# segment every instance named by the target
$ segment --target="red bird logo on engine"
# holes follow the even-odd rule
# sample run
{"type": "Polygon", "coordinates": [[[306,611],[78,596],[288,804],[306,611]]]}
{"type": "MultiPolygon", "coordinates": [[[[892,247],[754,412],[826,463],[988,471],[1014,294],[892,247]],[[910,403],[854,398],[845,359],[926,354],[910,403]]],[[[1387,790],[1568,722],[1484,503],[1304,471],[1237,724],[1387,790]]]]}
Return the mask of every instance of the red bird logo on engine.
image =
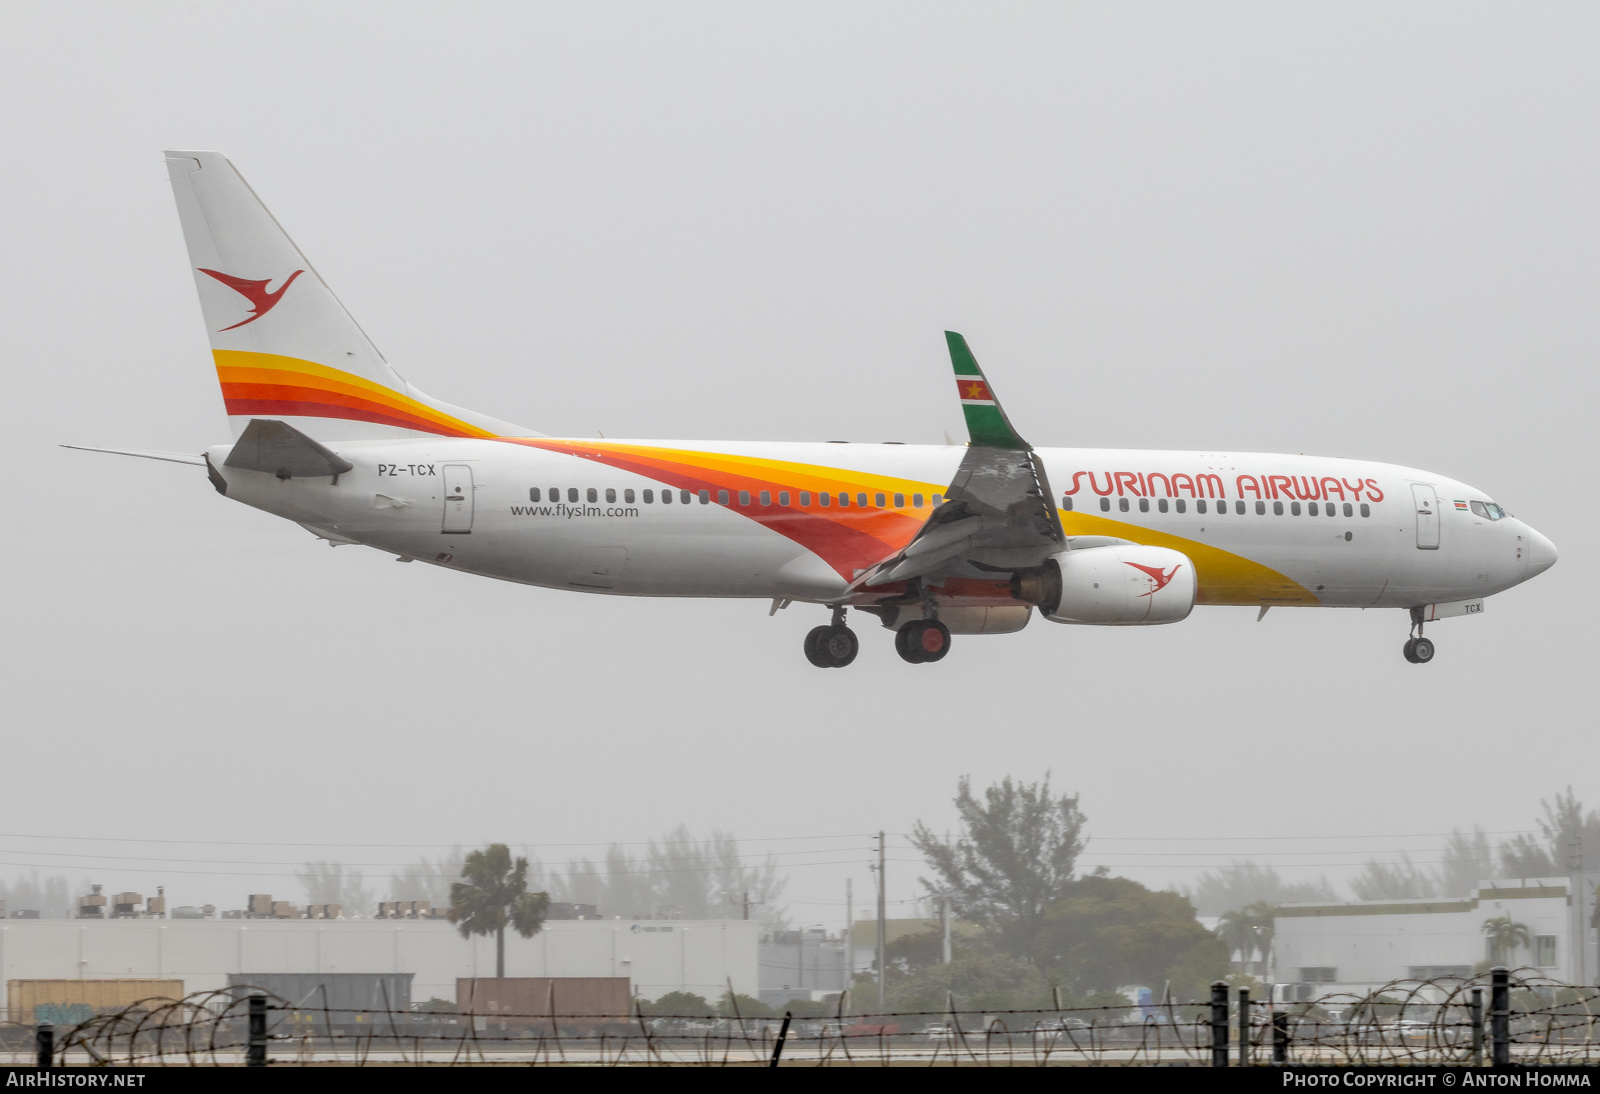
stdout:
{"type": "Polygon", "coordinates": [[[1174,565],[1170,571],[1163,572],[1159,567],[1153,567],[1126,561],[1124,563],[1144,573],[1150,579],[1152,586],[1148,591],[1140,595],[1146,597],[1152,596],[1170,583],[1177,571],[1181,568],[1181,564],[1174,565]]]}
{"type": "Polygon", "coordinates": [[[196,268],[242,295],[253,305],[249,316],[240,322],[224,328],[218,332],[229,330],[249,324],[262,317],[277,304],[294,280],[305,271],[296,269],[274,293],[266,290],[272,279],[260,280],[248,280],[205,268],[196,268]]]}

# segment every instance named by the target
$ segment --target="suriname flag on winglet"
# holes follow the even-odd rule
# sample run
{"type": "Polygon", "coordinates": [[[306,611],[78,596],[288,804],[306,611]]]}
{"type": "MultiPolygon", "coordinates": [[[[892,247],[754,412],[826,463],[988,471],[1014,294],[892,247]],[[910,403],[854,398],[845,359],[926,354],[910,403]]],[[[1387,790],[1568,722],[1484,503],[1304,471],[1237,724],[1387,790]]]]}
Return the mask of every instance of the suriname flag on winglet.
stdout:
{"type": "Polygon", "coordinates": [[[991,390],[963,336],[959,333],[947,331],[946,335],[957,384],[958,393],[973,446],[1023,450],[1030,450],[1030,446],[1015,431],[991,390]]]}

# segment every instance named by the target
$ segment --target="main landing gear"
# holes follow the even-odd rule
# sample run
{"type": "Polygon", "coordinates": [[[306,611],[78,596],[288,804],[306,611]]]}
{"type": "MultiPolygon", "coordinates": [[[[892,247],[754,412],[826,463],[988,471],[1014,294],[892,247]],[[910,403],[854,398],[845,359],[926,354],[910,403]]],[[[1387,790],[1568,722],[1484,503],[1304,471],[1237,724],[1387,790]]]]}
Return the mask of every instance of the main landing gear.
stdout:
{"type": "Polygon", "coordinates": [[[947,627],[937,619],[927,620],[910,620],[896,630],[895,649],[902,659],[913,664],[940,661],[950,649],[950,633],[947,627]]]}
{"type": "Polygon", "coordinates": [[[1413,635],[1406,642],[1403,648],[1403,655],[1408,662],[1414,664],[1426,664],[1433,659],[1435,652],[1434,643],[1423,636],[1422,609],[1412,609],[1413,635]]]}
{"type": "Polygon", "coordinates": [[[854,632],[844,622],[844,607],[835,607],[831,624],[817,627],[809,631],[804,641],[804,651],[809,663],[820,668],[842,668],[852,663],[858,653],[859,642],[854,632]]]}

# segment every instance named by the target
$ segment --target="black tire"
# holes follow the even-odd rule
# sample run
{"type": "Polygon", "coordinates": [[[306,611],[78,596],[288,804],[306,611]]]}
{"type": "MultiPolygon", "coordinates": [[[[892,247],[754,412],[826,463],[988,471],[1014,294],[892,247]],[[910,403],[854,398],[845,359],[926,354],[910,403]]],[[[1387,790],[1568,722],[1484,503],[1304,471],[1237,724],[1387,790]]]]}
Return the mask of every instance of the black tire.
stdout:
{"type": "Polygon", "coordinates": [[[828,667],[845,667],[854,661],[859,649],[859,641],[853,631],[848,626],[826,627],[827,635],[819,643],[819,648],[829,658],[828,667]]]}
{"type": "Polygon", "coordinates": [[[950,650],[951,638],[949,630],[941,621],[933,620],[925,623],[924,628],[920,635],[920,644],[921,662],[930,663],[942,660],[950,650]]]}
{"type": "Polygon", "coordinates": [[[1423,664],[1429,663],[1433,659],[1435,652],[1434,642],[1424,637],[1418,637],[1412,645],[1411,657],[1412,663],[1423,664]]]}
{"type": "Polygon", "coordinates": [[[1417,640],[1414,638],[1408,638],[1403,647],[1403,655],[1406,661],[1414,664],[1419,663],[1415,654],[1415,645],[1417,640]]]}
{"type": "Polygon", "coordinates": [[[833,661],[825,649],[824,642],[834,629],[826,624],[815,628],[808,632],[804,641],[804,650],[806,658],[813,666],[821,668],[833,667],[833,661]]]}
{"type": "Polygon", "coordinates": [[[905,623],[897,629],[895,637],[895,650],[903,660],[912,664],[921,663],[924,659],[920,645],[922,631],[925,625],[920,619],[905,623]]]}

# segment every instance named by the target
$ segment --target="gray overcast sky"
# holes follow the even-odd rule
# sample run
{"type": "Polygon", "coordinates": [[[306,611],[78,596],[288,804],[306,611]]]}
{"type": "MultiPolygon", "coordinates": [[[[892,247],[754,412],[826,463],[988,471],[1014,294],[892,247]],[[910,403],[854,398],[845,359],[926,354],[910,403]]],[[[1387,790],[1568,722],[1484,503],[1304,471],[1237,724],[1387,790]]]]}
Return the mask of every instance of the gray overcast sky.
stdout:
{"type": "MultiPolygon", "coordinates": [[[[5,446],[15,495],[4,517],[6,722],[0,820],[0,876],[36,860],[44,871],[235,907],[258,885],[299,898],[292,879],[263,877],[233,859],[396,861],[411,849],[182,847],[18,839],[18,835],[399,844],[641,841],[680,822],[754,837],[830,836],[949,822],[956,778],[1041,777],[1082,794],[1097,861],[1158,885],[1191,877],[1200,850],[1341,868],[1369,851],[1412,847],[1423,860],[1453,823],[1526,829],[1541,797],[1568,783],[1596,802],[1590,612],[1597,508],[1584,475],[1596,389],[1600,9],[1591,4],[625,4],[77,3],[0,3],[1,255],[5,446]],[[431,394],[552,433],[625,437],[936,441],[962,431],[940,331],[964,331],[1022,431],[1036,444],[1323,452],[1414,464],[1478,484],[1555,540],[1563,557],[1551,574],[1493,599],[1484,617],[1440,623],[1432,666],[1405,664],[1401,612],[1207,609],[1174,628],[1099,629],[1034,624],[1017,636],[961,639],[938,667],[901,664],[885,631],[862,628],[863,655],[843,673],[807,666],[799,640],[823,613],[799,606],[768,620],[765,602],[630,601],[494,583],[319,542],[295,526],[219,498],[196,470],[61,450],[58,441],[194,450],[228,437],[159,150],[214,147],[229,154],[397,367],[431,394]],[[224,860],[110,871],[104,853],[224,860]]],[[[793,874],[794,919],[836,923],[846,875],[866,902],[866,838],[750,845],[813,852],[793,874]]],[[[890,895],[911,896],[913,867],[898,864],[890,895]]]]}

